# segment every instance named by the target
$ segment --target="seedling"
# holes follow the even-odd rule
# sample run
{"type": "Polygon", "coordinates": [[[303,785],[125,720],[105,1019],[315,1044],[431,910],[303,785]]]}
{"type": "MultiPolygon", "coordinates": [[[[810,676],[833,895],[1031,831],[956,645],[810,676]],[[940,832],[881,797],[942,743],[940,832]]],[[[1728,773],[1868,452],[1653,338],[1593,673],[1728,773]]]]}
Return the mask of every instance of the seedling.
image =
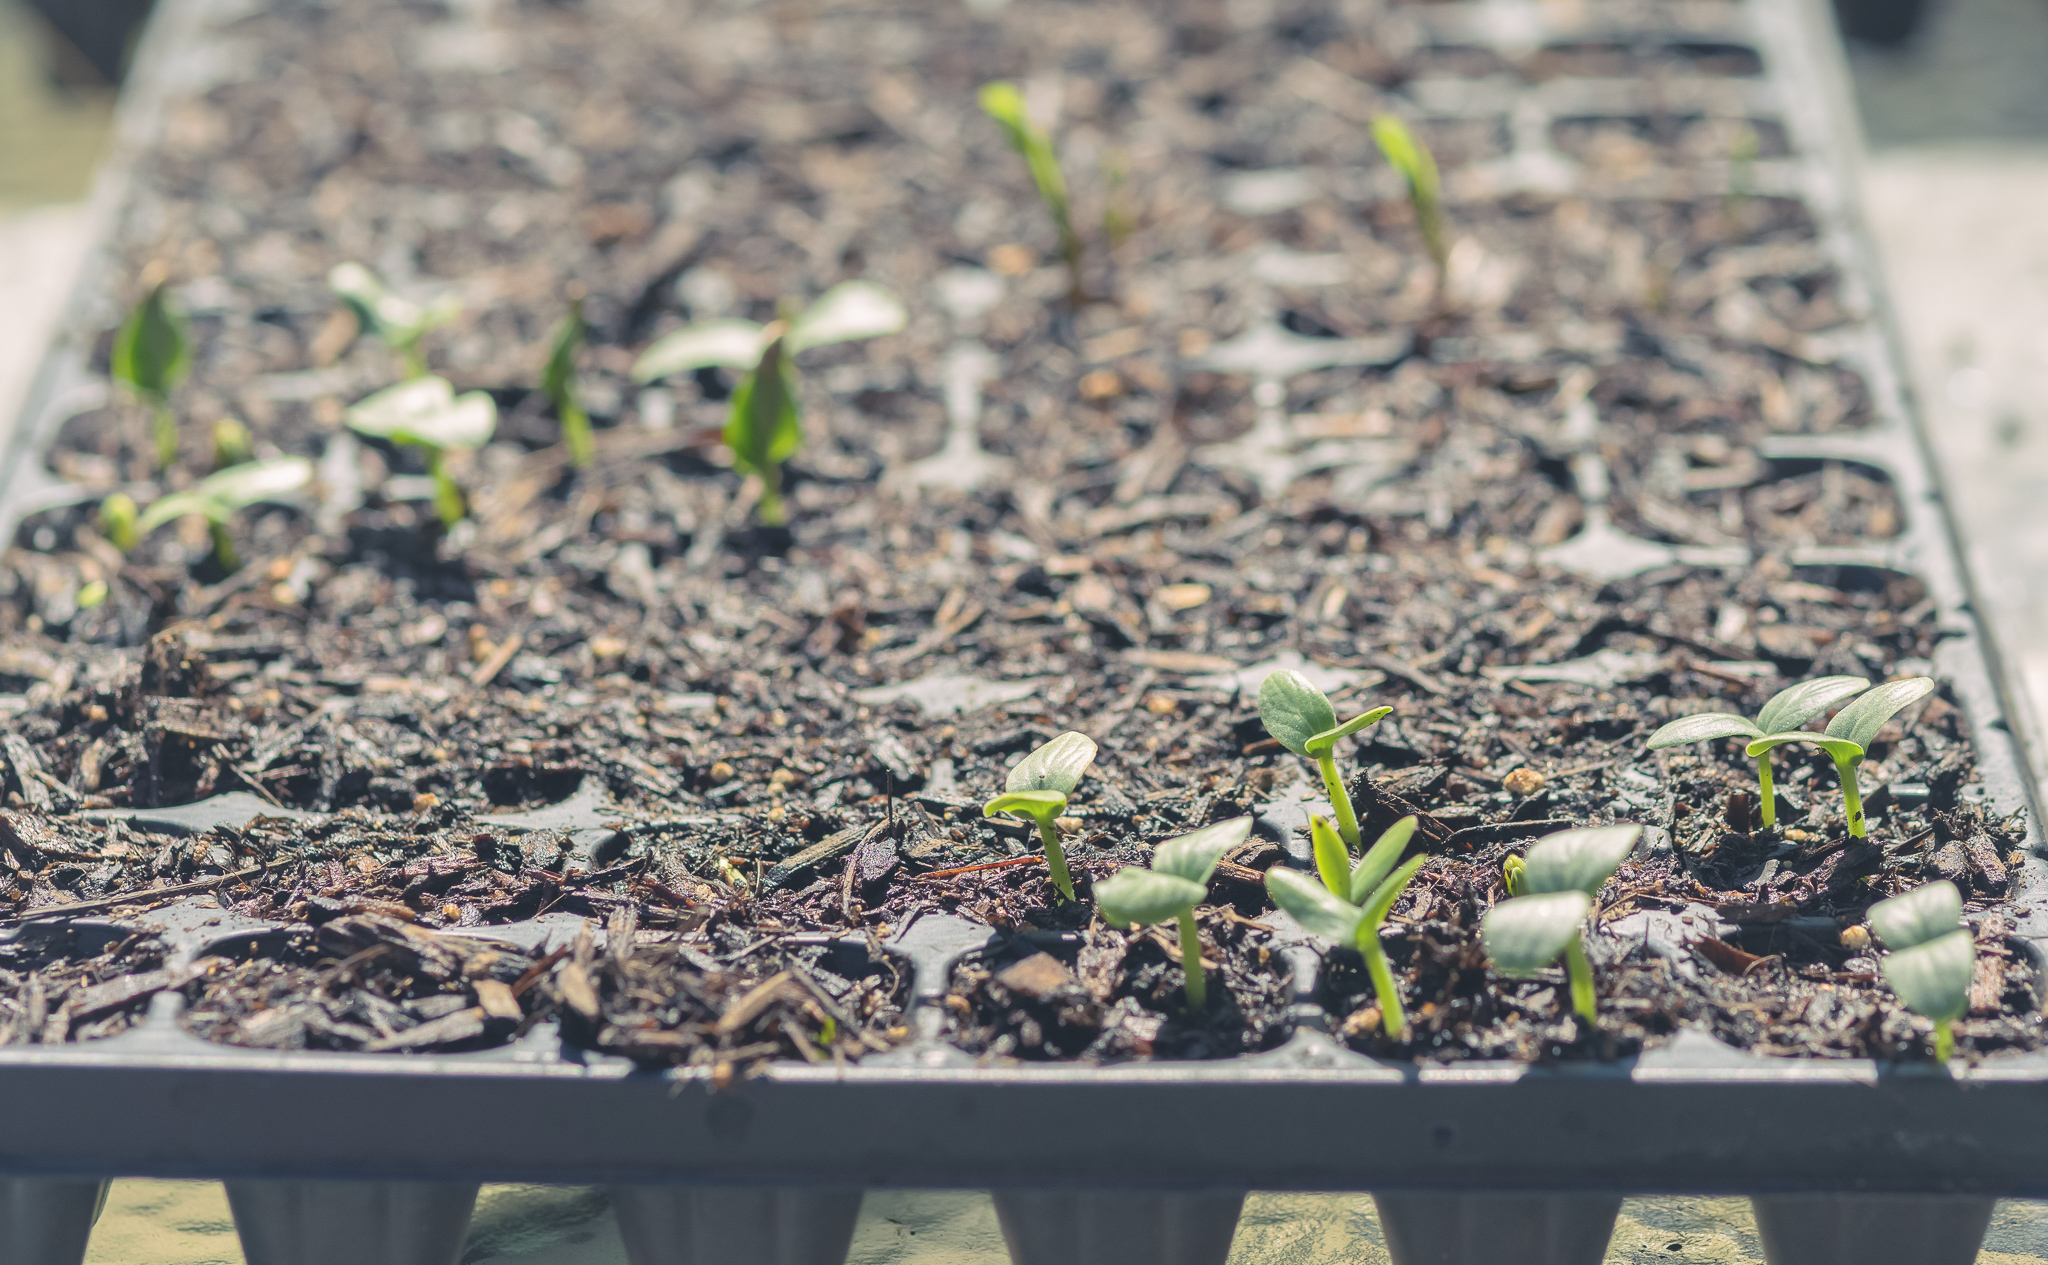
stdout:
{"type": "MultiPolygon", "coordinates": [[[[162,497],[148,506],[122,533],[120,528],[108,532],[109,540],[121,548],[124,533],[130,548],[137,539],[176,519],[193,513],[206,518],[216,559],[226,571],[239,570],[241,563],[227,529],[235,513],[256,503],[286,500],[312,480],[312,464],[304,458],[288,457],[236,465],[210,475],[189,489],[162,497]]],[[[102,503],[101,521],[106,524],[111,516],[134,515],[134,503],[122,494],[115,494],[102,503]]]]}
{"type": "Polygon", "coordinates": [[[1253,822],[1247,816],[1207,826],[1157,845],[1150,869],[1126,867],[1097,886],[1094,894],[1104,921],[1112,926],[1154,925],[1177,920],[1187,999],[1192,1011],[1206,1010],[1206,979],[1194,909],[1206,894],[1208,881],[1223,856],[1248,838],[1253,822]]]}
{"type": "Polygon", "coordinates": [[[98,524],[101,535],[123,554],[132,552],[139,540],[137,525],[140,512],[136,503],[127,493],[113,492],[101,501],[98,514],[98,524]]]}
{"type": "Polygon", "coordinates": [[[158,281],[128,315],[117,332],[112,351],[110,369],[112,377],[130,390],[142,404],[151,409],[158,467],[167,469],[177,458],[178,438],[176,417],[170,405],[170,394],[190,369],[190,350],[183,317],[169,304],[167,281],[158,281]]]}
{"type": "Polygon", "coordinates": [[[412,379],[373,394],[350,408],[345,416],[349,427],[361,434],[424,450],[434,485],[433,503],[444,524],[451,527],[466,514],[466,499],[445,469],[446,452],[458,449],[475,450],[488,442],[494,431],[497,417],[495,401],[486,392],[474,391],[457,396],[448,380],[435,376],[412,379]]]}
{"type": "Polygon", "coordinates": [[[867,281],[849,281],[833,287],[799,315],[764,326],[742,319],[721,319],[689,326],[656,340],[635,363],[631,377],[641,384],[711,366],[746,371],[734,391],[724,437],[740,473],[759,475],[762,487],[757,513],[763,523],[776,527],[787,521],[781,498],[781,467],[800,447],[802,432],[792,357],[812,347],[885,335],[904,328],[908,312],[892,293],[867,281]]]}
{"type": "Polygon", "coordinates": [[[544,372],[542,385],[561,422],[563,438],[572,465],[580,469],[589,465],[595,456],[590,420],[580,401],[574,361],[587,336],[583,297],[580,293],[572,297],[569,311],[554,331],[551,353],[544,372]]]}
{"type": "Polygon", "coordinates": [[[1597,1023],[1597,1001],[1591,969],[1580,931],[1596,894],[1633,849],[1642,830],[1637,824],[1568,830],[1544,837],[1529,848],[1525,859],[1510,857],[1504,866],[1504,878],[1510,898],[1489,910],[1481,922],[1485,950],[1500,973],[1516,979],[1534,976],[1564,956],[1574,1011],[1589,1025],[1597,1023]]]}
{"type": "Polygon", "coordinates": [[[1850,836],[1863,837],[1867,832],[1856,770],[1868,748],[1886,722],[1902,710],[1935,690],[1935,681],[1923,676],[1888,682],[1867,691],[1835,715],[1822,735],[1802,730],[1769,733],[1748,743],[1747,754],[1762,758],[1772,747],[1790,742],[1807,742],[1825,749],[1834,760],[1843,790],[1845,815],[1850,836]]]}
{"type": "Polygon", "coordinates": [[[213,429],[213,453],[212,468],[216,471],[255,460],[253,437],[246,425],[236,419],[224,418],[216,422],[213,429]]]}
{"type": "Polygon", "coordinates": [[[1075,891],[1058,837],[1056,823],[1066,807],[1068,795],[1076,788],[1096,755],[1096,742],[1079,732],[1068,731],[1033,750],[1009,771],[1004,793],[986,803],[984,817],[1006,812],[1029,818],[1037,824],[1053,884],[1066,900],[1075,900],[1075,891]]]}
{"type": "Polygon", "coordinates": [[[1311,816],[1311,835],[1322,884],[1292,870],[1274,866],[1266,872],[1266,886],[1275,903],[1309,932],[1342,943],[1354,943],[1365,960],[1378,1002],[1384,1031],[1395,1040],[1405,1039],[1407,1028],[1400,996],[1379,938],[1379,929],[1398,896],[1428,858],[1420,855],[1395,868],[1419,822],[1415,816],[1404,817],[1386,830],[1355,866],[1350,864],[1349,852],[1327,819],[1311,816]]]}
{"type": "Polygon", "coordinates": [[[1891,951],[1880,963],[1885,977],[1908,1008],[1934,1022],[1936,1059],[1946,1062],[1954,1051],[1953,1023],[1967,1013],[1975,960],[1973,937],[1962,921],[1962,900],[1957,887],[1941,879],[1871,906],[1867,916],[1870,925],[1891,951]]]}
{"type": "MultiPolygon", "coordinates": [[[[1868,679],[1852,676],[1829,676],[1802,682],[1772,696],[1753,720],[1731,713],[1711,712],[1682,717],[1661,727],[1648,740],[1646,749],[1655,750],[1734,736],[1752,740],[1792,730],[1831,707],[1869,688],[1868,679]]],[[[1755,752],[1761,799],[1761,824],[1768,829],[1775,824],[1775,801],[1771,758],[1767,751],[1755,752]]]]}
{"type": "Polygon", "coordinates": [[[1077,307],[1086,300],[1082,276],[1084,245],[1074,227],[1064,174],[1050,137],[1029,119],[1023,94],[1013,82],[997,81],[986,84],[980,90],[981,107],[1004,131],[1014,149],[1022,156],[1043,203],[1053,218],[1059,239],[1061,255],[1069,274],[1069,302],[1077,307]]]}
{"type": "Polygon", "coordinates": [[[1266,731],[1291,753],[1316,760],[1335,814],[1338,835],[1349,849],[1361,847],[1360,829],[1351,799],[1333,757],[1337,741],[1364,729],[1393,712],[1392,707],[1378,707],[1340,724],[1330,700],[1301,674],[1288,668],[1269,673],[1259,685],[1259,712],[1266,731]]]}
{"type": "Polygon", "coordinates": [[[427,365],[420,344],[427,332],[453,321],[461,313],[460,299],[447,294],[424,306],[391,293],[381,280],[362,264],[351,262],[336,266],[329,274],[329,285],[355,315],[360,331],[382,342],[399,356],[408,380],[426,377],[427,365]]]}
{"type": "Polygon", "coordinates": [[[1373,137],[1380,151],[1403,178],[1408,188],[1411,205],[1428,252],[1437,270],[1439,295],[1447,280],[1449,256],[1447,234],[1441,206],[1441,189],[1438,169],[1430,150],[1413,135],[1399,118],[1388,113],[1374,116],[1371,125],[1373,137]]]}

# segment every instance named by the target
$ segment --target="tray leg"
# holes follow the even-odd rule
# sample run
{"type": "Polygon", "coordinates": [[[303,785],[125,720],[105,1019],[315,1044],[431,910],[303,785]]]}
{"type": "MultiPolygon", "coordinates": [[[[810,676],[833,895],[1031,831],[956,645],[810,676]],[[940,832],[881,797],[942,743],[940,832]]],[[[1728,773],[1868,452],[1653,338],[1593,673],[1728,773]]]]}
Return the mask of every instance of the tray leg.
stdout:
{"type": "Polygon", "coordinates": [[[750,1188],[614,1186],[608,1191],[630,1265],[843,1265],[855,1230],[862,1199],[860,1190],[819,1190],[795,1188],[750,1188]]]}
{"type": "Polygon", "coordinates": [[[79,1265],[85,1255],[90,1233],[104,1206],[109,1185],[106,1181],[21,1178],[0,1178],[0,1261],[25,1265],[79,1265]]]}
{"type": "Polygon", "coordinates": [[[1600,1265],[1605,1256],[1622,1198],[1603,1194],[1470,1194],[1447,1192],[1406,1192],[1373,1195],[1385,1241],[1395,1265],[1600,1265]]]}
{"type": "Polygon", "coordinates": [[[247,1265],[457,1265],[479,1188],[477,1183],[430,1183],[250,1180],[224,1183],[247,1265]]]}
{"type": "Polygon", "coordinates": [[[1753,1197],[1751,1202],[1768,1265],[1972,1265],[1976,1260],[1996,1202],[1984,1196],[1866,1194],[1810,1194],[1753,1197]]]}
{"type": "Polygon", "coordinates": [[[993,1201],[1013,1265],[1223,1265],[1228,1257],[1244,1199],[1244,1192],[1079,1194],[1062,1191],[993,1191],[993,1201]]]}

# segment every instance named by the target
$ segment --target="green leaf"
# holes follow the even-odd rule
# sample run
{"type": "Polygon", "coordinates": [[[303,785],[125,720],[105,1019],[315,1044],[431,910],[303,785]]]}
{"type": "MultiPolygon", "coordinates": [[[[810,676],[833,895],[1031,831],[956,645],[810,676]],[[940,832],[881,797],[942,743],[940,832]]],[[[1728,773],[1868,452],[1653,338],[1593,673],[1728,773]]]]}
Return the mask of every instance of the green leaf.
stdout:
{"type": "Polygon", "coordinates": [[[542,389],[558,412],[575,403],[576,357],[587,336],[587,326],[584,316],[584,300],[580,297],[571,300],[570,309],[556,327],[553,335],[550,355],[542,375],[542,389]]]}
{"type": "Polygon", "coordinates": [[[1962,925],[1962,897],[1954,884],[1946,880],[1936,880],[1871,906],[1867,913],[1868,922],[1887,948],[1894,950],[1911,949],[1958,930],[1962,925]]]}
{"type": "Polygon", "coordinates": [[[1066,794],[1074,791],[1095,757],[1097,749],[1095,741],[1080,733],[1068,730],[1032,751],[1010,770],[1005,788],[1009,792],[1051,790],[1066,794]]]}
{"type": "Polygon", "coordinates": [[[403,382],[378,392],[352,406],[346,413],[347,424],[359,433],[435,449],[476,449],[488,442],[496,426],[496,406],[490,395],[477,390],[457,397],[447,380],[439,377],[422,377],[403,382]]]}
{"type": "Polygon", "coordinates": [[[984,817],[990,817],[1002,812],[1011,812],[1037,821],[1050,822],[1064,811],[1067,799],[1062,792],[1045,790],[1027,790],[1006,793],[993,798],[985,804],[984,817]]]}
{"type": "Polygon", "coordinates": [[[1647,749],[1654,750],[1729,737],[1763,737],[1765,731],[1746,718],[1728,713],[1708,712],[1682,717],[1666,724],[1653,733],[1645,745],[1647,749]]]}
{"type": "Polygon", "coordinates": [[[1418,826],[1418,817],[1411,815],[1402,818],[1387,828],[1351,871],[1348,887],[1352,903],[1363,905],[1396,865],[1418,826]]]}
{"type": "Polygon", "coordinates": [[[211,522],[225,523],[233,512],[217,501],[192,488],[165,496],[150,504],[143,512],[136,525],[138,535],[146,536],[161,526],[176,519],[192,514],[202,514],[211,522]]]}
{"type": "Polygon", "coordinates": [[[1312,853],[1318,874],[1326,888],[1341,899],[1348,899],[1351,888],[1349,876],[1352,868],[1351,854],[1341,835],[1327,819],[1319,815],[1310,814],[1310,823],[1312,853]]]}
{"type": "Polygon", "coordinates": [[[983,110],[1003,128],[1014,146],[1021,150],[1025,147],[1029,135],[1033,129],[1027,115],[1025,100],[1020,89],[1013,82],[995,81],[983,85],[979,93],[979,102],[983,110]]]}
{"type": "Polygon", "coordinates": [[[1828,736],[1854,743],[1860,751],[1867,750],[1883,725],[1900,711],[1932,693],[1937,686],[1931,678],[1923,676],[1884,683],[1872,689],[1841,710],[1825,729],[1828,736]]]}
{"type": "Polygon", "coordinates": [[[1399,118],[1387,113],[1373,117],[1371,124],[1372,135],[1378,147],[1389,163],[1400,172],[1409,186],[1412,197],[1433,204],[1439,199],[1440,185],[1437,167],[1430,152],[1417,141],[1399,118]]]}
{"type": "Polygon", "coordinates": [[[425,307],[392,293],[374,273],[359,263],[349,262],[337,266],[329,274],[330,287],[354,313],[362,331],[395,348],[402,348],[416,342],[429,330],[454,320],[461,313],[460,299],[444,295],[425,307]]]}
{"type": "Polygon", "coordinates": [[[1401,892],[1428,860],[1428,856],[1418,856],[1411,859],[1383,881],[1364,905],[1363,927],[1377,930],[1401,892]]]}
{"type": "Polygon", "coordinates": [[[1204,884],[1185,878],[1138,867],[1127,867],[1094,887],[1094,895],[1104,921],[1114,926],[1145,925],[1169,921],[1195,906],[1207,892],[1204,884]]]}
{"type": "Polygon", "coordinates": [[[1288,914],[1308,933],[1345,944],[1353,943],[1365,910],[1333,895],[1323,885],[1296,871],[1278,865],[1267,870],[1265,880],[1268,891],[1277,906],[1288,914]]]}
{"type": "Polygon", "coordinates": [[[1501,973],[1513,977],[1527,977],[1549,967],[1578,933],[1580,925],[1591,909],[1591,899],[1581,890],[1549,892],[1512,899],[1496,905],[1482,919],[1482,938],[1487,954],[1501,973]]]}
{"type": "Polygon", "coordinates": [[[308,459],[297,457],[284,457],[235,465],[212,474],[195,486],[194,490],[233,509],[239,509],[260,502],[275,500],[295,492],[306,486],[313,478],[313,465],[308,459]]]}
{"type": "Polygon", "coordinates": [[[1240,817],[1208,825],[1158,844],[1155,848],[1151,867],[1153,871],[1182,878],[1205,886],[1224,854],[1248,840],[1253,823],[1251,817],[1240,817]]]}
{"type": "Polygon", "coordinates": [[[1847,740],[1805,730],[1794,730],[1764,736],[1747,744],[1745,748],[1747,756],[1756,757],[1780,745],[1795,742],[1804,742],[1820,747],[1839,760],[1847,760],[1852,763],[1861,759],[1864,750],[1861,746],[1847,740]]]}
{"type": "Polygon", "coordinates": [[[125,493],[117,491],[108,495],[100,504],[98,522],[100,531],[115,548],[125,553],[133,551],[138,539],[139,511],[133,499],[125,493]]]}
{"type": "Polygon", "coordinates": [[[1259,691],[1259,709],[1262,722],[1268,733],[1288,750],[1299,756],[1311,755],[1308,744],[1319,735],[1337,728],[1337,718],[1328,698],[1301,674],[1290,669],[1279,669],[1268,674],[1261,683],[1259,691]]]}
{"type": "Polygon", "coordinates": [[[1389,705],[1373,709],[1335,727],[1317,734],[1310,738],[1305,746],[1309,754],[1314,755],[1333,749],[1337,741],[1363,730],[1394,711],[1389,705]]]}
{"type": "Polygon", "coordinates": [[[855,280],[834,286],[794,320],[787,336],[787,344],[792,353],[827,344],[882,336],[902,330],[907,321],[907,312],[901,301],[887,289],[870,282],[855,280]]]}
{"type": "Polygon", "coordinates": [[[1545,836],[1528,849],[1520,882],[1522,889],[1533,894],[1559,893],[1577,890],[1592,898],[1634,848],[1643,828],[1639,825],[1618,825],[1606,827],[1572,829],[1545,836]]]}
{"type": "Polygon", "coordinates": [[[632,381],[643,384],[700,368],[713,367],[753,369],[762,356],[764,326],[754,322],[735,318],[714,320],[688,326],[657,339],[638,359],[631,370],[632,381]]]}
{"type": "Polygon", "coordinates": [[[735,468],[743,472],[765,475],[796,452],[803,438],[794,389],[783,352],[785,343],[779,337],[772,340],[761,355],[759,366],[736,386],[723,438],[735,457],[735,468]]]}
{"type": "Polygon", "coordinates": [[[1796,729],[1834,705],[1868,688],[1870,683],[1866,678],[1853,676],[1829,676],[1809,680],[1790,687],[1773,696],[1757,714],[1755,736],[1796,729]]]}
{"type": "Polygon", "coordinates": [[[1913,947],[1891,953],[1881,962],[1882,972],[1902,1001],[1913,1011],[1935,1021],[1953,1021],[1965,1015],[1969,1008],[1969,992],[1974,972],[1974,947],[1970,931],[1958,930],[1913,947]]]}
{"type": "Polygon", "coordinates": [[[111,375],[146,399],[162,403],[189,369],[189,347],[183,319],[169,305],[167,282],[159,284],[132,310],[117,333],[111,356],[111,375]]]}

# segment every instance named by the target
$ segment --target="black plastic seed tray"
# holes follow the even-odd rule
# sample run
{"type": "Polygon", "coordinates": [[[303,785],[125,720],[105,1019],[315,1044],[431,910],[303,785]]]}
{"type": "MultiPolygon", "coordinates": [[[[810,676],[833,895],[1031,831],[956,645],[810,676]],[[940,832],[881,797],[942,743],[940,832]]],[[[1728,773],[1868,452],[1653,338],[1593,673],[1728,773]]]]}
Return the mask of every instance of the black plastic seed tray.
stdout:
{"type": "MultiPolygon", "coordinates": [[[[1399,1261],[1599,1261],[1621,1193],[1751,1193],[1772,1261],[1969,1261],[1995,1195],[2048,1195],[2048,1054],[1992,1058],[1973,1068],[1753,1058],[1695,1033],[1630,1061],[1550,1067],[1473,1062],[1439,1070],[1382,1064],[1339,1046],[1313,999],[1316,956],[1296,950],[1296,1033],[1280,1050],[1228,1061],[1117,1066],[981,1066],[940,1039],[942,999],[953,964],[989,941],[986,927],[931,914],[888,942],[915,973],[911,1043],[851,1067],[780,1065],[717,1093],[702,1076],[640,1072],[621,1059],[569,1054],[545,1026],[507,1047],[464,1055],[276,1053],[213,1045],[183,1033],[170,995],[132,1032],[86,1045],[0,1049],[0,1094],[10,1106],[0,1140],[0,1237],[7,1260],[77,1261],[102,1177],[120,1174],[226,1178],[251,1262],[453,1261],[479,1180],[609,1183],[635,1261],[840,1261],[864,1187],[991,1187],[1018,1262],[1222,1262],[1246,1189],[1371,1190],[1390,1246],[1399,1261]]],[[[1797,565],[1908,574],[1927,586],[1944,631],[1935,668],[1970,718],[1989,800],[2000,813],[2033,807],[2024,757],[2004,720],[2001,677],[1977,620],[1926,452],[1910,423],[1873,268],[1854,221],[1853,126],[1832,33],[1819,3],[1551,6],[1524,0],[1410,6],[1418,38],[1451,45],[1561,42],[1656,38],[1758,51],[1765,75],[1740,80],[1560,81],[1517,90],[1458,80],[1409,85],[1420,115],[1509,118],[1513,145],[1487,176],[1501,188],[1572,189],[1576,168],[1550,141],[1552,120],[1668,109],[1781,123],[1798,158],[1756,163],[1755,191],[1801,198],[1813,209],[1863,319],[1834,354],[1868,383],[1879,420],[1853,436],[1783,439],[1768,460],[1848,460],[1883,472],[1907,509],[1903,535],[1881,547],[1808,550],[1797,565]]],[[[63,421],[101,396],[78,331],[110,325],[108,260],[96,259],[0,470],[0,530],[75,493],[53,483],[37,458],[63,421]]],[[[95,203],[103,229],[124,202],[123,168],[151,146],[167,102],[205,80],[231,52],[212,28],[247,5],[220,0],[161,0],[122,111],[121,152],[95,203]]],[[[1585,530],[1550,561],[1603,576],[1673,564],[1739,568],[1748,558],[1704,557],[1626,537],[1589,511],[1585,530]]],[[[1349,355],[1274,327],[1211,358],[1272,383],[1349,355]]],[[[163,928],[177,963],[268,927],[184,905],[140,920],[163,928]]],[[[2048,940],[2048,874],[2029,859],[2007,916],[2041,963],[2048,940]]],[[[251,796],[137,816],[148,829],[199,829],[266,811],[251,796]]],[[[558,917],[484,932],[536,946],[574,933],[578,920],[558,917]]],[[[585,801],[544,824],[580,828],[585,847],[606,838],[601,805],[585,801]]],[[[1290,839],[1310,800],[1280,796],[1261,827],[1290,839]]],[[[1604,479],[1594,458],[1576,466],[1584,500],[1597,512],[1604,479]]],[[[68,924],[83,936],[122,934],[125,925],[83,917],[68,924]]],[[[1262,427],[1277,421],[1279,390],[1261,390],[1262,427]]],[[[1725,188],[1725,170],[1697,172],[1701,190],[1725,188]]],[[[63,924],[39,923],[0,935],[49,935],[63,924]]]]}

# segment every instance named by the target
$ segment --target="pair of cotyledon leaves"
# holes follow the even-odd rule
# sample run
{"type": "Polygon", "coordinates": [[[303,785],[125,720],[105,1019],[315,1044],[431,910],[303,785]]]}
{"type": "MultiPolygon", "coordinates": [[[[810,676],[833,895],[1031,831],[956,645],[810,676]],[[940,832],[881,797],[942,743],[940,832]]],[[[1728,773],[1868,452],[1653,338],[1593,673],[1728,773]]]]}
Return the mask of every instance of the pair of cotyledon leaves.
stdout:
{"type": "Polygon", "coordinates": [[[191,487],[163,497],[150,504],[135,523],[135,531],[145,535],[167,522],[191,514],[200,514],[213,524],[226,524],[238,510],[260,502],[285,500],[311,482],[312,464],[302,457],[287,457],[235,465],[215,472],[191,487]]]}
{"type": "Polygon", "coordinates": [[[329,274],[330,287],[355,316],[361,329],[391,346],[404,347],[414,343],[429,330],[452,321],[461,313],[461,301],[453,295],[443,295],[425,306],[392,293],[376,275],[359,263],[349,262],[334,267],[329,274]]]}
{"type": "MultiPolygon", "coordinates": [[[[1417,827],[1418,819],[1409,815],[1390,826],[1348,872],[1347,895],[1339,895],[1329,887],[1339,869],[1331,865],[1330,874],[1323,882],[1297,871],[1275,867],[1266,872],[1266,885],[1275,902],[1309,933],[1347,944],[1357,939],[1363,928],[1377,928],[1406,884],[1428,859],[1420,855],[1396,867],[1417,827]]],[[[1330,829],[1318,820],[1313,828],[1321,832],[1330,829]]]]}
{"type": "Polygon", "coordinates": [[[1831,676],[1803,682],[1779,693],[1767,702],[1754,720],[1730,713],[1702,713],[1672,721],[1653,734],[1647,745],[1652,750],[1720,738],[1748,738],[1747,753],[1754,757],[1787,742],[1802,741],[1819,745],[1839,760],[1859,761],[1885,723],[1902,709],[1932,693],[1936,683],[1924,676],[1889,682],[1871,689],[1865,677],[1831,676]],[[1819,734],[1795,728],[1839,702],[1859,694],[1819,734]]]}
{"type": "Polygon", "coordinates": [[[1963,926],[1961,894],[1953,884],[1941,879],[1871,906],[1867,915],[1870,926],[1892,952],[1882,961],[1882,970],[1895,991],[1912,1011],[1937,1021],[1953,1021],[1967,1013],[1974,968],[1974,947],[1971,933],[1963,926]]]}
{"type": "Polygon", "coordinates": [[[1268,733],[1294,754],[1317,759],[1330,755],[1337,740],[1360,731],[1393,712],[1391,707],[1378,707],[1340,724],[1329,699],[1300,673],[1289,669],[1278,669],[1264,676],[1259,689],[1259,708],[1261,720],[1268,733]]]}
{"type": "Polygon", "coordinates": [[[448,380],[434,375],[405,381],[371,395],[347,410],[346,421],[358,433],[438,450],[481,448],[492,437],[497,419],[495,400],[482,390],[457,395],[448,380]]]}
{"type": "Polygon", "coordinates": [[[1483,918],[1482,935],[1488,955],[1502,973],[1513,977],[1534,974],[1552,964],[1577,934],[1597,892],[1633,850],[1642,828],[1637,824],[1566,830],[1543,838],[1529,848],[1516,884],[1522,893],[1493,907],[1483,918]]]}

